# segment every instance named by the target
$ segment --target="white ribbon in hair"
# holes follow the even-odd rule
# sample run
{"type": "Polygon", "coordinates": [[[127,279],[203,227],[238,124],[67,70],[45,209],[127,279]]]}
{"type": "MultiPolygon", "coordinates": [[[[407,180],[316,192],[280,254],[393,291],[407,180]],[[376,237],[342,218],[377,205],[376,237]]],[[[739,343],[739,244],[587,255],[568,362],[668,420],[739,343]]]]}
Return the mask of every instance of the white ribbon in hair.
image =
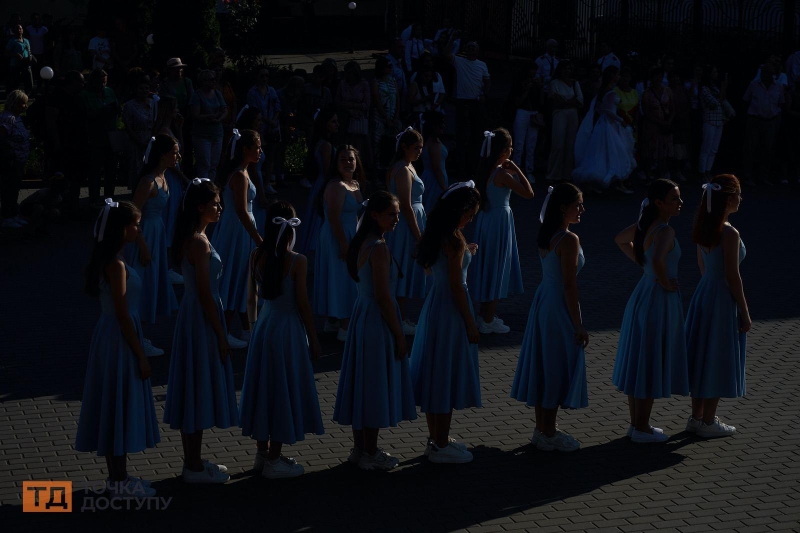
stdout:
{"type": "Polygon", "coordinates": [[[475,183],[471,180],[464,182],[458,182],[450,186],[444,193],[441,198],[443,199],[447,197],[450,193],[458,189],[463,188],[475,188],[475,183]]]}
{"type": "Polygon", "coordinates": [[[119,203],[112,200],[112,198],[105,198],[105,205],[95,224],[94,238],[96,237],[98,243],[103,241],[107,221],[111,208],[115,208],[119,207],[119,203]],[[98,222],[99,224],[99,230],[98,227],[98,222]]]}
{"type": "MultiPolygon", "coordinates": [[[[188,187],[200,185],[203,182],[210,182],[211,180],[207,178],[195,178],[189,183],[188,187]]],[[[188,194],[188,188],[187,189],[186,193],[184,193],[182,204],[182,208],[185,209],[185,205],[186,197],[188,194]]]]}
{"type": "Polygon", "coordinates": [[[407,128],[396,135],[396,151],[399,151],[400,145],[400,141],[402,137],[406,132],[413,131],[413,127],[409,126],[407,128]]]}
{"type": "Polygon", "coordinates": [[[245,104],[239,112],[236,117],[236,118],[235,122],[239,123],[238,122],[244,112],[250,108],[249,104],[245,104]]]}
{"type": "Polygon", "coordinates": [[[546,195],[540,214],[540,218],[539,216],[540,223],[543,223],[549,201],[552,195],[554,188],[553,186],[549,186],[547,196],[546,195]]]}
{"type": "MultiPolygon", "coordinates": [[[[278,216],[272,219],[272,223],[281,225],[276,241],[275,255],[277,258],[277,247],[284,232],[287,226],[291,226],[292,228],[296,228],[301,224],[301,220],[297,218],[286,219],[282,217],[278,216]]],[[[295,244],[296,236],[296,232],[293,232],[292,240],[288,248],[289,251],[292,251],[295,244]]]]}
{"type": "Polygon", "coordinates": [[[313,120],[316,121],[321,111],[318,107],[313,116],[313,120]]]}
{"type": "Polygon", "coordinates": [[[155,141],[155,137],[151,137],[149,141],[143,157],[143,161],[146,165],[147,164],[152,147],[152,146],[155,141]]]}
{"type": "Polygon", "coordinates": [[[644,208],[648,206],[650,202],[649,203],[649,198],[645,198],[641,203],[639,216],[637,222],[637,228],[642,229],[640,225],[643,213],[644,208]]]}
{"type": "Polygon", "coordinates": [[[357,220],[356,231],[358,231],[361,225],[369,203],[369,199],[363,201],[361,205],[365,208],[365,210],[357,220]]]}
{"type": "Polygon", "coordinates": [[[236,144],[239,139],[241,139],[242,136],[237,128],[233,128],[232,132],[233,136],[231,142],[231,148],[230,153],[231,151],[230,159],[232,160],[234,159],[235,149],[236,144]]]}
{"type": "Polygon", "coordinates": [[[155,122],[158,118],[158,102],[162,99],[156,94],[152,94],[151,97],[153,101],[154,107],[154,120],[155,122]]]}
{"type": "Polygon", "coordinates": [[[481,149],[480,157],[489,157],[491,150],[491,139],[497,135],[490,131],[484,131],[484,140],[481,149]]]}
{"type": "Polygon", "coordinates": [[[720,184],[716,183],[707,183],[702,186],[706,196],[706,200],[707,212],[711,214],[712,206],[711,199],[712,195],[712,191],[719,191],[723,188],[720,184]]]}

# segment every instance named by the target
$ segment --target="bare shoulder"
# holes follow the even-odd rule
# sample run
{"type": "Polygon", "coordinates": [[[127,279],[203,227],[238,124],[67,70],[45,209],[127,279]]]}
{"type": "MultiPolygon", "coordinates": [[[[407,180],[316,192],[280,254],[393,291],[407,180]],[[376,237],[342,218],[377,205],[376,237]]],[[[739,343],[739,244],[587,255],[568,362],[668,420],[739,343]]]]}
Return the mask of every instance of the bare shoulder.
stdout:
{"type": "Polygon", "coordinates": [[[294,265],[293,270],[298,271],[301,269],[305,270],[307,269],[308,261],[306,256],[298,253],[294,253],[294,265]]]}
{"type": "Polygon", "coordinates": [[[188,244],[189,251],[191,256],[196,258],[206,254],[210,253],[211,247],[207,238],[203,235],[196,233],[190,237],[188,244]]]}
{"type": "Polygon", "coordinates": [[[106,268],[106,272],[108,279],[123,278],[126,276],[126,267],[124,262],[120,259],[115,259],[108,264],[106,268]]]}
{"type": "Polygon", "coordinates": [[[388,246],[385,240],[380,240],[375,243],[371,255],[371,259],[376,259],[382,262],[386,262],[390,260],[390,254],[388,246]]]}
{"type": "Polygon", "coordinates": [[[739,230],[728,224],[723,227],[723,232],[722,239],[723,245],[738,246],[740,235],[739,230]]]}

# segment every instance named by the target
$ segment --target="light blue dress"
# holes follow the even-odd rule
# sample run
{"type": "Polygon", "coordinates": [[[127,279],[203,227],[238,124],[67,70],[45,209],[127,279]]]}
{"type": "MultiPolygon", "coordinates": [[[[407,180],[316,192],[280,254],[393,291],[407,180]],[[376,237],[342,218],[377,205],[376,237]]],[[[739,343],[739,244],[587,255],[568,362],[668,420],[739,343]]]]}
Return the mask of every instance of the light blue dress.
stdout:
{"type": "MultiPolygon", "coordinates": [[[[158,425],[150,379],[141,380],[137,359],[123,335],[115,314],[114,303],[108,283],[103,280],[100,284],[100,300],[102,313],[92,335],[75,444],[75,450],[83,452],[96,451],[98,456],[121,456],[154,447],[160,440],[158,425]]],[[[139,306],[142,283],[136,271],[126,266],[128,275],[126,293],[128,311],[140,342],[143,341],[139,312],[139,306]]]]}
{"type": "MultiPolygon", "coordinates": [[[[565,297],[561,263],[556,251],[566,232],[553,236],[557,240],[551,251],[540,257],[543,275],[542,283],[537,288],[530,311],[511,391],[511,397],[530,406],[539,406],[545,409],[566,408],[582,408],[588,406],[588,398],[584,348],[575,344],[575,331],[565,297]]],[[[583,249],[579,248],[577,269],[578,273],[585,264],[583,249]]]]}
{"type": "MultiPolygon", "coordinates": [[[[354,429],[395,427],[403,420],[413,420],[417,418],[408,357],[397,360],[394,337],[382,315],[374,291],[373,273],[369,257],[376,245],[383,245],[381,241],[376,241],[362,250],[361,257],[369,255],[359,270],[358,295],[353,311],[344,348],[334,410],[333,421],[343,425],[351,425],[354,429]]],[[[394,278],[398,275],[396,262],[392,262],[389,277],[394,278]]],[[[400,310],[394,301],[396,315],[400,322],[400,310]]]]}
{"type": "MultiPolygon", "coordinates": [[[[322,193],[329,169],[325,168],[322,156],[319,150],[321,142],[317,145],[314,154],[318,171],[318,175],[311,188],[302,226],[300,228],[301,235],[299,245],[299,249],[304,253],[308,253],[317,249],[318,237],[323,223],[323,219],[316,210],[316,200],[322,193]]],[[[336,153],[332,148],[331,161],[335,161],[336,153]]]]}
{"type": "MultiPolygon", "coordinates": [[[[238,411],[236,401],[236,392],[230,355],[224,364],[221,359],[218,346],[218,338],[205,314],[198,292],[195,267],[185,258],[181,266],[184,277],[185,290],[177,318],[173,339],[165,406],[164,421],[173,429],[181,429],[187,434],[213,427],[227,428],[238,425],[238,411]]],[[[220,296],[220,282],[224,268],[219,255],[212,245],[210,253],[210,277],[211,293],[216,305],[219,320],[225,329],[225,318],[220,296]]]]}
{"type": "Polygon", "coordinates": [[[177,173],[171,169],[165,170],[165,176],[168,186],[170,192],[168,201],[162,213],[162,217],[165,228],[167,247],[170,248],[173,240],[176,222],[181,209],[181,204],[184,192],[183,189],[183,183],[177,173]]]}
{"type": "MultiPolygon", "coordinates": [[[[393,285],[394,293],[397,298],[424,298],[426,294],[426,277],[424,269],[418,264],[415,257],[417,245],[408,223],[401,212],[400,220],[394,232],[387,234],[386,241],[392,254],[399,262],[403,277],[396,279],[393,285]]],[[[424,232],[426,221],[426,213],[422,203],[422,199],[425,187],[422,181],[412,169],[411,205],[420,233],[424,232]]],[[[392,177],[389,188],[391,193],[397,195],[396,180],[392,177]]]]}
{"type": "MultiPolygon", "coordinates": [[[[229,311],[246,312],[248,278],[249,274],[249,260],[251,252],[256,246],[247,230],[238,218],[234,206],[234,194],[228,183],[225,188],[223,194],[224,209],[220,219],[215,228],[210,242],[216,250],[225,266],[219,283],[223,309],[229,311]]],[[[248,179],[247,207],[251,220],[255,225],[255,219],[253,215],[253,201],[257,192],[252,181],[248,179]]]]}
{"type": "Polygon", "coordinates": [[[170,316],[179,306],[169,277],[168,242],[162,213],[171,195],[167,190],[160,186],[156,179],[157,195],[148,199],[143,206],[140,226],[143,238],[148,247],[151,257],[151,263],[145,267],[140,262],[140,250],[137,244],[133,243],[126,246],[126,258],[128,263],[136,272],[142,281],[142,287],[140,309],[140,314],[142,321],[156,323],[156,316],[170,316]]]}
{"type": "MultiPolygon", "coordinates": [[[[252,202],[252,212],[257,231],[263,238],[265,229],[267,208],[256,201],[252,202]]],[[[265,155],[263,151],[255,167],[257,171],[258,178],[261,182],[263,184],[262,166],[265,160],[265,155]]],[[[254,183],[253,186],[255,188],[254,183]]]]}
{"type": "Polygon", "coordinates": [[[491,175],[486,186],[486,193],[489,203],[489,209],[478,213],[474,233],[475,242],[479,245],[480,252],[473,262],[470,277],[470,291],[477,302],[489,302],[523,292],[522,276],[516,238],[514,219],[509,203],[511,189],[494,185],[495,174],[500,170],[499,166],[491,175]]]}
{"type": "Polygon", "coordinates": [[[282,294],[275,299],[265,300],[253,330],[244,374],[239,412],[242,434],[260,441],[272,440],[286,444],[293,444],[304,439],[307,433],[322,435],[324,431],[305,328],[297,306],[294,283],[291,273],[297,254],[292,257],[288,275],[282,280],[282,294]]]}
{"type": "MultiPolygon", "coordinates": [[[[654,249],[652,245],[645,252],[644,273],[629,299],[624,314],[613,372],[613,384],[621,391],[638,399],[653,398],[668,398],[673,394],[688,395],[689,391],[683,308],[680,293],[667,291],[657,282],[652,263],[654,249]]],[[[677,278],[681,249],[676,239],[673,248],[668,253],[666,259],[667,277],[677,278]]],[[[654,227],[645,238],[657,233],[668,225],[664,224],[654,227]]]]}
{"type": "MultiPolygon", "coordinates": [[[[692,398],[731,398],[744,396],[746,392],[745,367],[746,359],[746,333],[739,332],[739,316],[738,307],[726,280],[723,248],[721,244],[709,252],[702,248],[705,272],[696,289],[688,310],[685,324],[690,387],[692,398]]],[[[746,257],[745,245],[739,240],[739,264],[746,257]]]]}
{"type": "MultiPolygon", "coordinates": [[[[454,295],[451,290],[448,272],[448,260],[443,251],[432,268],[433,283],[424,303],[419,319],[411,355],[411,369],[416,403],[424,413],[448,413],[453,409],[462,409],[481,406],[478,345],[469,343],[466,326],[457,306],[454,295]]],[[[467,292],[467,270],[472,257],[469,251],[465,250],[462,266],[462,285],[467,292]]],[[[467,293],[470,311],[474,315],[472,304],[467,293]]]]}
{"type": "MultiPolygon", "coordinates": [[[[421,156],[423,163],[424,170],[421,177],[424,184],[423,204],[426,213],[430,213],[443,191],[435,177],[428,144],[425,144],[421,156]]],[[[448,156],[448,151],[444,143],[441,143],[441,169],[444,174],[445,187],[449,187],[449,180],[446,169],[446,160],[448,156]]]]}
{"type": "MultiPolygon", "coordinates": [[[[345,319],[351,316],[358,292],[356,285],[348,273],[346,261],[341,259],[339,245],[335,237],[330,223],[328,219],[327,206],[324,206],[325,218],[319,234],[318,247],[315,256],[314,295],[314,302],[313,309],[315,314],[334,318],[345,319]]],[[[356,232],[357,218],[361,205],[352,192],[346,192],[341,212],[341,221],[347,242],[351,241],[356,232]]]]}

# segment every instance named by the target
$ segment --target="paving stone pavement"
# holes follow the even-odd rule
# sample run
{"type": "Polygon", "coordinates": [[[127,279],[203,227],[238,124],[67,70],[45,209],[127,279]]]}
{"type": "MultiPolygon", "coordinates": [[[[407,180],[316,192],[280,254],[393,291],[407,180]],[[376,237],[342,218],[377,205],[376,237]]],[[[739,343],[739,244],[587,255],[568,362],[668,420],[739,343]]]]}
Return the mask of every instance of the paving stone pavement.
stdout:
{"type": "MultiPolygon", "coordinates": [[[[513,200],[526,292],[502,302],[498,313],[513,330],[506,336],[483,336],[480,351],[483,407],[454,413],[452,434],[474,447],[475,462],[467,465],[431,465],[422,456],[426,432],[423,418],[380,433],[380,444],[401,459],[401,467],[390,473],[365,473],[345,463],[351,443],[349,429],[331,423],[342,346],[329,337],[323,345],[328,356],[313,363],[327,434],[284,449],[306,467],[306,475],[293,480],[267,481],[251,473],[254,443],[235,430],[212,430],[205,433],[204,455],[229,466],[233,480],[225,486],[184,486],[180,478],[181,446],[179,434],[161,423],[161,442],[156,449],[129,456],[130,473],[150,479],[161,497],[172,498],[166,510],[79,512],[84,501],[83,482],[104,479],[104,460],[73,449],[90,336],[98,315],[98,303],[81,293],[81,273],[92,239],[89,223],[67,223],[55,227],[50,239],[25,242],[0,238],[0,325],[0,522],[4,531],[196,530],[229,529],[272,531],[589,531],[800,531],[800,501],[797,422],[800,417],[800,307],[795,279],[799,232],[794,214],[799,192],[787,189],[745,189],[741,212],[733,219],[748,248],[741,271],[755,324],[748,340],[747,397],[720,402],[720,417],[738,427],[737,436],[704,442],[683,432],[690,402],[683,396],[655,402],[653,421],[673,437],[664,445],[636,446],[625,439],[627,408],[624,397],[613,389],[610,379],[623,307],[640,273],[615,247],[612,236],[635,218],[644,190],[639,186],[632,198],[610,194],[585,199],[587,211],[577,227],[588,261],[579,278],[580,300],[591,339],[587,354],[590,407],[560,414],[560,426],[581,440],[582,449],[574,454],[542,453],[527,443],[533,429],[532,410],[508,397],[530,303],[542,273],[535,252],[536,219],[544,196],[544,185],[535,185],[537,197],[530,201],[513,200]],[[22,514],[20,489],[24,480],[73,480],[75,510],[69,515],[22,514]]],[[[699,201],[699,185],[682,187],[686,204],[683,215],[672,222],[685,252],[680,264],[681,294],[687,307],[699,277],[690,236],[693,213],[699,201]]],[[[151,360],[157,411],[163,415],[173,318],[145,328],[145,333],[168,354],[151,360]]],[[[246,353],[239,351],[233,357],[237,386],[241,385],[246,353]]],[[[302,205],[299,187],[281,193],[302,205]]]]}

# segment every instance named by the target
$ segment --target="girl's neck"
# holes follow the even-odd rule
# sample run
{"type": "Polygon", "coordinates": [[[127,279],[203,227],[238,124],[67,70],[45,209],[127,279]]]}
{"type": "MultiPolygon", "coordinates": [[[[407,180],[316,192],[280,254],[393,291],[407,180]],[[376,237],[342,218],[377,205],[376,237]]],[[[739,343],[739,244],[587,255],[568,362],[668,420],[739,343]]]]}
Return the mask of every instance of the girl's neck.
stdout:
{"type": "Polygon", "coordinates": [[[200,220],[202,221],[199,224],[195,229],[195,233],[201,235],[205,236],[206,234],[206,229],[209,224],[209,222],[200,220]]]}
{"type": "Polygon", "coordinates": [[[671,220],[671,215],[667,214],[659,213],[658,217],[656,218],[656,222],[660,224],[669,224],[670,218],[671,220]]]}
{"type": "Polygon", "coordinates": [[[560,232],[568,232],[570,224],[566,222],[562,222],[562,224],[560,224],[559,229],[560,232]]]}
{"type": "Polygon", "coordinates": [[[154,178],[155,177],[163,177],[167,168],[169,168],[165,165],[159,164],[153,171],[154,178]]]}

